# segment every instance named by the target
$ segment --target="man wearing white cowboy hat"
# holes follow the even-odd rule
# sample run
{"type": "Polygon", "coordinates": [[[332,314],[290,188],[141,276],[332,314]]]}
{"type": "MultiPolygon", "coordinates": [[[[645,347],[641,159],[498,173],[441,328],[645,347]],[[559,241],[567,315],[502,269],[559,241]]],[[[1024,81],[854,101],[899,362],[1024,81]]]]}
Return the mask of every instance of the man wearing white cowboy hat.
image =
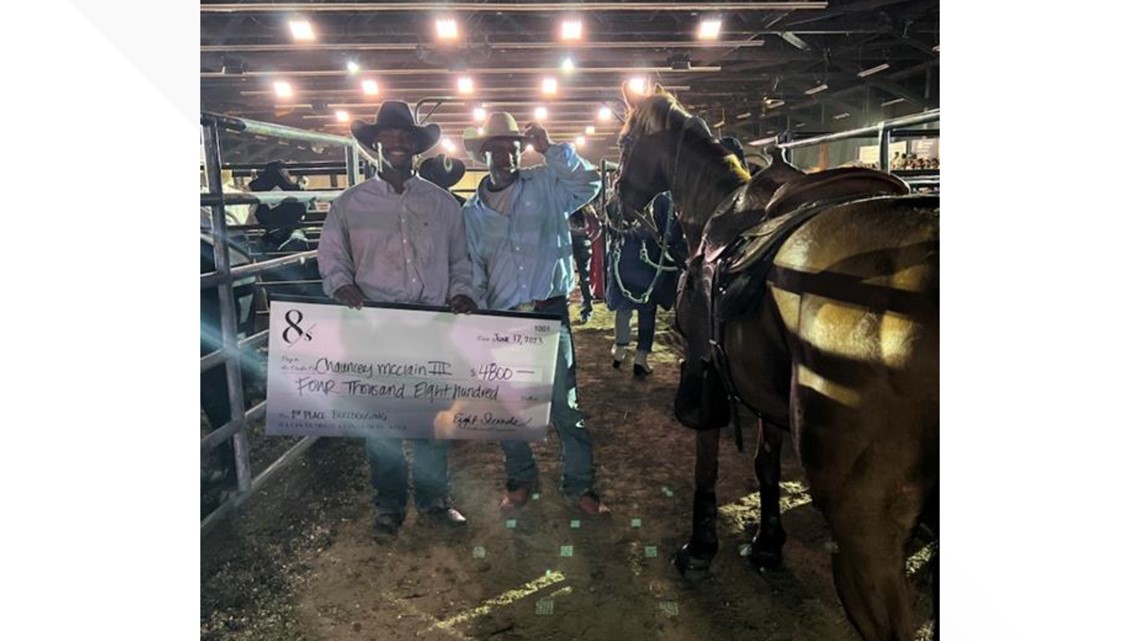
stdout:
{"type": "MultiPolygon", "coordinates": [[[[578,406],[573,349],[566,298],[574,282],[568,216],[595,197],[602,186],[600,173],[567,143],[553,144],[543,128],[534,122],[522,133],[510,113],[496,112],[489,115],[481,133],[470,127],[463,135],[464,148],[474,161],[488,165],[489,173],[463,208],[473,272],[473,290],[481,308],[500,310],[534,310],[557,314],[562,318],[554,383],[551,418],[561,443],[563,469],[561,491],[588,515],[606,515],[610,511],[596,494],[592,441],[578,406]],[[527,141],[545,158],[546,165],[520,169],[522,148],[527,141]]],[[[525,441],[503,441],[508,490],[500,505],[506,511],[524,506],[538,482],[538,470],[529,444],[525,441]]]]}
{"type": "MultiPolygon", "coordinates": [[[[360,310],[365,301],[441,306],[446,304],[456,313],[474,312],[471,267],[466,250],[466,238],[460,206],[449,193],[414,174],[413,158],[434,146],[440,137],[439,125],[418,126],[407,103],[389,100],[382,104],[373,123],[356,120],[350,128],[360,144],[377,151],[380,167],[377,175],[344,191],[330,206],[318,247],[318,261],[325,293],[344,305],[360,310]]],[[[408,491],[407,466],[400,439],[367,438],[366,445],[377,512],[374,524],[377,533],[394,534],[403,522],[408,491]]],[[[413,474],[416,507],[427,520],[453,526],[465,525],[466,519],[451,503],[448,464],[450,441],[413,439],[413,474]]]]}

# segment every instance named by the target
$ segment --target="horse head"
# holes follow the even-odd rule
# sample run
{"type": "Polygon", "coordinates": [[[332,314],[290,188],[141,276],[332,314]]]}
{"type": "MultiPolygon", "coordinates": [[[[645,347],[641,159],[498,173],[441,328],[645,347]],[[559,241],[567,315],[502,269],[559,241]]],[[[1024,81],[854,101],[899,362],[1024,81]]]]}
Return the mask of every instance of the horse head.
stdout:
{"type": "Polygon", "coordinates": [[[626,121],[619,135],[620,157],[614,193],[615,202],[609,206],[628,222],[636,220],[657,194],[669,189],[666,166],[670,139],[668,135],[670,115],[673,108],[679,106],[674,98],[657,84],[652,94],[643,96],[630,91],[624,84],[622,88],[626,106],[626,121]]]}
{"type": "Polygon", "coordinates": [[[690,239],[696,238],[718,202],[730,192],[748,181],[749,175],[737,157],[719,143],[703,120],[685,110],[675,97],[658,85],[648,94],[635,93],[625,84],[622,89],[626,107],[626,119],[619,138],[621,152],[614,195],[621,213],[627,220],[644,218],[643,209],[662,191],[671,191],[686,234],[690,239]]]}

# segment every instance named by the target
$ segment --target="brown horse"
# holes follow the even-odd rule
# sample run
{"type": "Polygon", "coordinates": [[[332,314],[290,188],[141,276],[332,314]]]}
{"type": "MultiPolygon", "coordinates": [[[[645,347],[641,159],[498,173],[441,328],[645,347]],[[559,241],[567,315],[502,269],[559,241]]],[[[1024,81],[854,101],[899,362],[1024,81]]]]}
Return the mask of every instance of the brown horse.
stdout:
{"type": "MultiPolygon", "coordinates": [[[[780,428],[790,432],[814,502],[827,521],[837,548],[833,554],[833,581],[849,619],[864,640],[912,639],[911,596],[904,574],[905,548],[921,519],[937,528],[939,391],[938,278],[938,198],[905,195],[906,185],[884,173],[861,169],[837,169],[806,175],[775,158],[772,166],[750,178],[737,159],[714,139],[706,127],[659,87],[652,96],[626,95],[627,120],[621,135],[622,154],[615,196],[627,217],[635,218],[657,192],[672,193],[692,252],[677,304],[678,327],[689,343],[681,380],[698,381],[705,400],[700,420],[677,414],[689,427],[718,427],[727,421],[729,396],[710,404],[708,359],[721,365],[724,388],[763,418],[755,463],[760,489],[761,511],[751,557],[759,565],[777,564],[785,537],[778,512],[780,428]],[[709,277],[726,260],[739,275],[747,275],[748,252],[764,234],[783,238],[748,300],[732,302],[736,312],[714,316],[709,309],[724,302],[709,277]],[[799,220],[788,232],[756,233],[757,222],[782,217],[799,220]],[[718,347],[702,350],[711,338],[718,347]]],[[[679,570],[696,576],[708,569],[717,550],[715,489],[718,429],[698,431],[696,477],[692,538],[673,558],[679,570]]]]}

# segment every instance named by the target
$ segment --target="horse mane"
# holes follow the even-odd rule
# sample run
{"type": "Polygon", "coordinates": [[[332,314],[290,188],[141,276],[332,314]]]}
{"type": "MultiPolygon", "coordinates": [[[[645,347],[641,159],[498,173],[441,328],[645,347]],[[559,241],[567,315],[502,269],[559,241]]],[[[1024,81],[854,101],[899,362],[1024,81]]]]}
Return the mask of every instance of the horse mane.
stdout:
{"type": "Polygon", "coordinates": [[[710,191],[726,194],[749,181],[750,175],[738,158],[713,136],[704,121],[685,110],[673,95],[662,90],[636,104],[621,131],[621,137],[631,136],[640,137],[666,131],[677,132],[681,137],[680,144],[685,146],[685,152],[667,160],[671,171],[677,174],[670,176],[674,198],[680,211],[690,215],[698,215],[702,225],[712,212],[710,206],[715,207],[720,198],[710,199],[710,191]],[[693,126],[694,119],[701,126],[693,126]]]}

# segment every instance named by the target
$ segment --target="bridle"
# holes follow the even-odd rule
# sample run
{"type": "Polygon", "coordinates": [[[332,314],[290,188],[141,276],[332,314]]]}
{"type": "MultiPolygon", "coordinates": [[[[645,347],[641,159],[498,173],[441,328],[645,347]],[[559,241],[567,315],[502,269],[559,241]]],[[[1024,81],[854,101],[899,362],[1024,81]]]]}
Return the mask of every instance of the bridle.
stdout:
{"type": "MultiPolygon", "coordinates": [[[[646,228],[652,230],[658,245],[664,247],[667,241],[661,231],[657,230],[651,214],[646,214],[646,210],[650,209],[655,197],[650,197],[647,203],[642,209],[626,213],[624,200],[618,198],[622,216],[630,216],[646,228]]],[[[675,180],[678,172],[680,156],[684,141],[685,133],[694,121],[699,125],[704,123],[697,116],[686,114],[684,122],[679,133],[670,176],[675,180]]],[[[619,166],[616,184],[620,184],[620,180],[625,168],[627,155],[626,150],[632,151],[640,141],[640,138],[628,133],[619,138],[619,145],[622,161],[619,166]]],[[[670,105],[670,115],[677,109],[676,105],[670,105]]],[[[654,132],[652,136],[669,130],[667,128],[659,132],[654,132]]]]}

